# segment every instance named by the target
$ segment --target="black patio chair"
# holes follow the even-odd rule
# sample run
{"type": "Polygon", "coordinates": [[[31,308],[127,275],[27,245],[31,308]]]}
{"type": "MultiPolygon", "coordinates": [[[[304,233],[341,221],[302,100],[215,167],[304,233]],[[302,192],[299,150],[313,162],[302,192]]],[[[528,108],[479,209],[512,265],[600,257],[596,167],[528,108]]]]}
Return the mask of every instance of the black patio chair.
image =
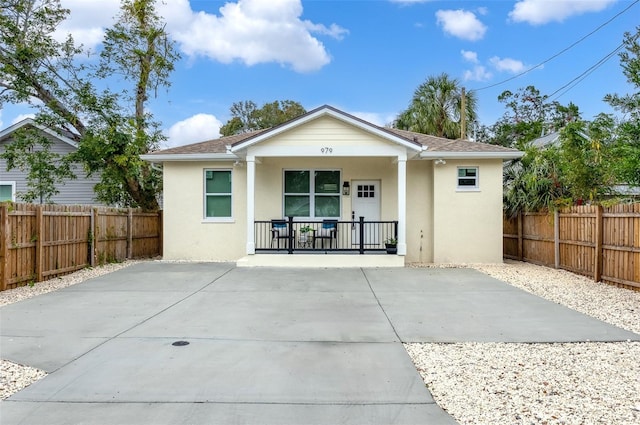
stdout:
{"type": "Polygon", "coordinates": [[[321,228],[315,231],[314,240],[314,248],[316,248],[316,243],[319,239],[321,242],[321,248],[324,249],[324,241],[329,239],[329,249],[333,249],[333,243],[335,240],[337,249],[337,240],[338,220],[325,219],[327,220],[323,220],[321,228]]]}
{"type": "MultiPolygon", "coordinates": [[[[284,248],[288,248],[288,243],[290,232],[288,221],[284,219],[274,219],[270,221],[272,226],[271,230],[272,236],[271,244],[271,248],[274,248],[274,241],[277,245],[277,249],[281,249],[280,242],[282,240],[284,240],[284,248]]],[[[291,230],[292,234],[291,233],[292,240],[295,240],[295,230],[291,230]]]]}

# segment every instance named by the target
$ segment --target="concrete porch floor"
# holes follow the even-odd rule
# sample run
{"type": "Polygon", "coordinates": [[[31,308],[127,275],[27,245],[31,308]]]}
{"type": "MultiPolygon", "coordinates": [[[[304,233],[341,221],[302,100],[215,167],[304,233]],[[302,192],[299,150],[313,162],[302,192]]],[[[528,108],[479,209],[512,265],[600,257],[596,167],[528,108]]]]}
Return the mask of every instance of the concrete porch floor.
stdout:
{"type": "Polygon", "coordinates": [[[385,253],[360,255],[356,253],[346,254],[342,253],[338,254],[319,252],[310,252],[306,253],[298,253],[289,255],[284,253],[248,255],[238,260],[236,264],[237,267],[286,267],[305,268],[309,267],[338,268],[347,268],[351,267],[360,268],[383,267],[387,268],[391,267],[396,268],[405,266],[405,257],[398,255],[390,255],[385,253]]]}

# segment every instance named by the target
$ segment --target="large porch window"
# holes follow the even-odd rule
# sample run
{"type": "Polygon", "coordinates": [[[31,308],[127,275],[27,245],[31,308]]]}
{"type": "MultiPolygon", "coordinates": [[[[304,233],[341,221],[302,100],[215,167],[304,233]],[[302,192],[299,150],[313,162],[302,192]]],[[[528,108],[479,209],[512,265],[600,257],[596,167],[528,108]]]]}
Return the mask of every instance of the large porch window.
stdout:
{"type": "Polygon", "coordinates": [[[340,218],[341,204],[340,188],[341,174],[339,170],[284,170],[284,216],[312,218],[340,218]]]}

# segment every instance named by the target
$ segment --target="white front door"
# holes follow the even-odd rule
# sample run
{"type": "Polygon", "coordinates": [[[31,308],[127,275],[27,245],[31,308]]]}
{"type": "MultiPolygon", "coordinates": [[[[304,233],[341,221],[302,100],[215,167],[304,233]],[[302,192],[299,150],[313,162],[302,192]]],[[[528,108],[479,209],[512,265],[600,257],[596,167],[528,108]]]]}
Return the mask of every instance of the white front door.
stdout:
{"type": "MultiPolygon", "coordinates": [[[[364,221],[380,221],[380,211],[381,207],[380,198],[380,181],[376,180],[356,180],[352,182],[352,220],[358,222],[361,216],[364,217],[364,221]]],[[[380,224],[366,224],[364,231],[364,245],[380,245],[380,224]]],[[[358,245],[360,240],[359,225],[357,224],[353,226],[352,237],[352,241],[353,245],[358,245]]]]}

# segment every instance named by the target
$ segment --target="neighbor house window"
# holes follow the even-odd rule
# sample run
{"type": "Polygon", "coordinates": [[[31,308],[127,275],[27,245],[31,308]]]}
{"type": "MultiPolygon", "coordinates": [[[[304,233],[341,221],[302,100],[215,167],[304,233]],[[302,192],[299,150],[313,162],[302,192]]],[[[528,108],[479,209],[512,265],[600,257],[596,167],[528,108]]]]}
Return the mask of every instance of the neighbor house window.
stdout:
{"type": "Polygon", "coordinates": [[[0,202],[7,201],[15,201],[15,182],[0,181],[0,202]]]}
{"type": "Polygon", "coordinates": [[[205,218],[232,218],[232,181],[231,170],[205,170],[205,218]]]}
{"type": "Polygon", "coordinates": [[[479,189],[478,171],[478,167],[460,167],[457,169],[458,173],[458,184],[457,182],[458,189],[479,189]]]}
{"type": "Polygon", "coordinates": [[[284,217],[300,217],[317,218],[340,217],[340,170],[284,170],[284,217]]]}

